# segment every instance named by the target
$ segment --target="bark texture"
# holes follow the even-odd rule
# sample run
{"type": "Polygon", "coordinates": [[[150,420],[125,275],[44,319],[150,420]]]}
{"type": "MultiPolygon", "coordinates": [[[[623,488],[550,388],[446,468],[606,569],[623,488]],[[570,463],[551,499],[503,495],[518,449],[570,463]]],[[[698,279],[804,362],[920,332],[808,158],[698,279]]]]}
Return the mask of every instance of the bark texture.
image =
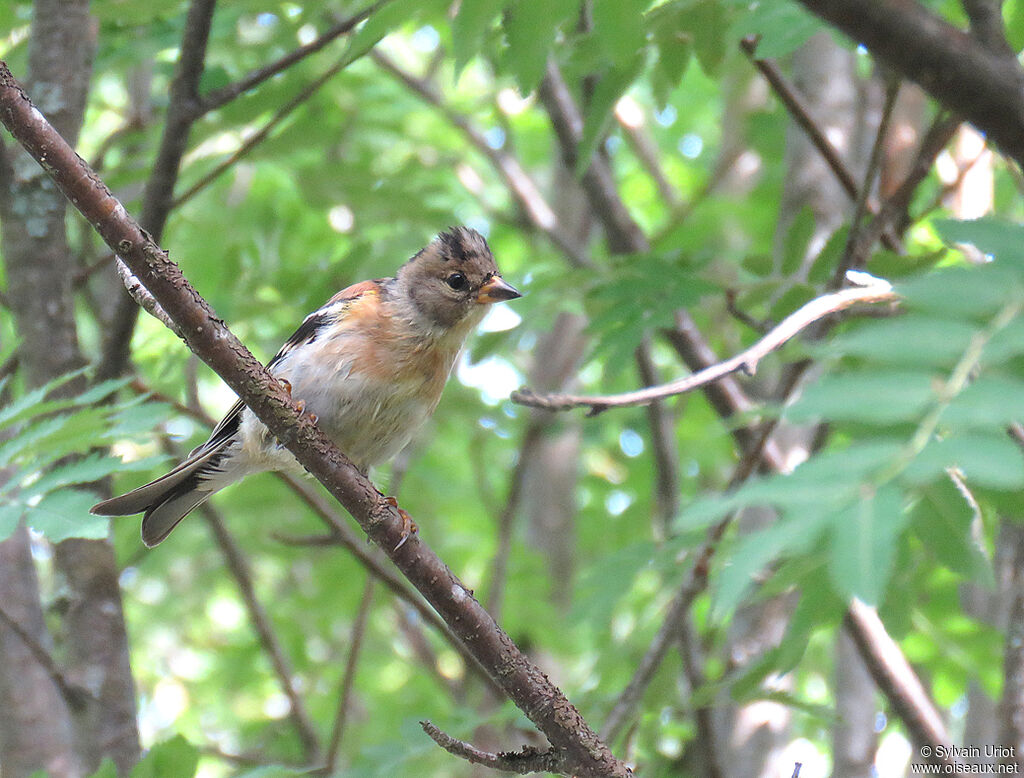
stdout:
{"type": "MultiPolygon", "coordinates": [[[[118,570],[110,543],[94,540],[69,540],[57,546],[53,560],[67,607],[60,627],[68,681],[87,691],[80,704],[51,710],[52,724],[27,733],[39,768],[54,760],[63,765],[70,745],[64,723],[70,717],[73,747],[80,768],[89,773],[108,755],[123,773],[139,758],[134,689],[118,584],[118,570]]],[[[21,341],[19,361],[28,385],[37,386],[84,364],[78,343],[71,283],[74,266],[66,236],[66,199],[37,163],[20,149],[5,149],[7,172],[0,197],[3,253],[7,269],[8,295],[21,341]]],[[[40,98],[38,107],[69,142],[75,143],[81,128],[90,79],[95,36],[87,0],[36,0],[30,39],[28,84],[40,98]]],[[[21,603],[22,617],[44,647],[51,643],[43,628],[39,594],[27,543],[14,538],[5,553],[11,560],[11,569],[4,577],[0,600],[21,603]]],[[[22,672],[4,659],[0,672],[12,674],[2,688],[20,691],[9,698],[7,710],[34,705],[37,697],[49,697],[52,679],[22,672]]],[[[83,379],[65,384],[60,392],[73,393],[83,389],[83,379]]]]}

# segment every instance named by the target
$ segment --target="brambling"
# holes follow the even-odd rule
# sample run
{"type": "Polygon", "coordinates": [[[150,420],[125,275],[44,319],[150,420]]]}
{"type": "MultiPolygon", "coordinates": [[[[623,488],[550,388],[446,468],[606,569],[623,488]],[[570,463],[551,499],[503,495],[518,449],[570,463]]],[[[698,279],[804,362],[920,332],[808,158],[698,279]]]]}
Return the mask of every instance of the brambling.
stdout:
{"type": "MultiPolygon", "coordinates": [[[[365,475],[371,466],[385,462],[399,452],[436,408],[442,391],[466,339],[485,314],[489,304],[521,297],[519,291],[503,280],[485,238],[472,229],[456,226],[438,237],[399,268],[395,277],[359,282],[341,291],[306,318],[268,365],[270,372],[284,382],[298,403],[365,475]]],[[[209,439],[166,475],[126,494],[100,503],[91,508],[93,514],[116,516],[144,512],[141,537],[148,548],[160,544],[184,517],[215,493],[250,474],[271,470],[294,470],[302,467],[243,403],[238,400],[216,427],[209,439]]]]}

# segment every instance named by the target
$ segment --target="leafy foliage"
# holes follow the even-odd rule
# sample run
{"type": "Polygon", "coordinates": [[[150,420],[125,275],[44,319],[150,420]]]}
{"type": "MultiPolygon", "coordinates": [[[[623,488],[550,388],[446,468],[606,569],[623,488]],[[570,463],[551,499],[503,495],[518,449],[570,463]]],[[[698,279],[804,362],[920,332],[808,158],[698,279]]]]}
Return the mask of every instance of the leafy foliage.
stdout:
{"type": "MultiPolygon", "coordinates": [[[[407,460],[372,475],[419,521],[421,533],[483,602],[494,593],[499,526],[532,415],[505,400],[509,390],[537,375],[565,312],[586,318],[586,341],[569,385],[594,394],[636,388],[635,349],[649,341],[656,370],[666,378],[683,372],[680,359],[658,336],[685,306],[718,355],[734,354],[758,336],[726,315],[725,293],[756,323],[777,321],[824,288],[840,263],[850,233],[847,225],[824,230],[812,203],[778,235],[790,121],[780,105],[751,86],[755,74],[736,46],[747,35],[759,36],[758,56],[784,58],[823,27],[794,2],[598,0],[587,17],[566,0],[465,0],[457,4],[392,0],[355,32],[207,116],[192,128],[178,194],[210,172],[338,59],[350,63],[230,170],[175,210],[163,239],[192,282],[255,353],[268,358],[307,312],[353,281],[388,275],[443,226],[463,222],[484,231],[506,276],[528,294],[485,324],[407,460]],[[575,182],[598,154],[607,161],[625,205],[654,246],[648,254],[611,256],[591,213],[583,220],[575,182]],[[556,246],[529,222],[492,159],[467,139],[467,125],[497,154],[515,158],[595,266],[571,268],[556,246]],[[577,171],[562,171],[552,126],[536,93],[549,61],[560,66],[583,113],[577,171]],[[428,79],[437,102],[412,91],[364,55],[374,46],[414,77],[428,79]],[[659,187],[630,130],[649,141],[664,181],[659,187]],[[621,121],[615,109],[633,105],[636,127],[621,121]]],[[[642,702],[629,742],[617,743],[648,774],[679,775],[696,739],[695,707],[769,698],[800,712],[793,729],[826,750],[833,694],[831,641],[850,596],[878,604],[887,624],[945,705],[961,699],[969,682],[999,692],[999,633],[965,615],[958,600],[963,582],[990,582],[997,520],[1020,519],[1024,464],[1005,427],[1024,417],[1021,229],[1022,204],[1011,176],[999,173],[996,204],[1007,221],[951,222],[927,216],[906,236],[907,254],[876,251],[866,269],[899,283],[906,302],[900,316],[852,322],[766,361],[759,379],[767,383],[794,358],[812,358],[817,366],[797,402],[771,412],[794,424],[828,423],[828,444],[788,475],[759,478],[725,493],[738,454],[731,433],[749,418],[722,419],[703,395],[666,402],[683,512],[671,522],[658,515],[656,437],[644,409],[610,411],[592,419],[561,415],[542,434],[575,463],[576,480],[558,493],[572,508],[573,522],[552,532],[531,493],[515,515],[500,623],[551,672],[595,728],[630,680],[709,525],[730,512],[769,508],[767,525],[752,534],[734,532],[716,553],[709,594],[695,600],[692,621],[707,658],[707,683],[681,695],[682,661],[671,651],[642,702]],[[737,673],[724,655],[731,614],[777,593],[799,593],[785,641],[737,673]],[[972,266],[950,248],[970,242],[995,261],[972,266]],[[764,678],[791,672],[793,692],[765,692],[764,678]]],[[[192,518],[158,551],[141,553],[135,520],[113,522],[145,742],[153,745],[138,775],[194,774],[199,743],[203,775],[289,775],[306,757],[289,718],[289,705],[235,580],[200,517],[192,518]],[[231,758],[255,754],[268,765],[246,773],[231,758]]],[[[0,489],[0,536],[22,518],[49,539],[106,536],[107,521],[88,517],[92,481],[109,477],[118,491],[159,475],[167,461],[139,437],[161,427],[183,451],[208,434],[204,425],[109,382],[60,401],[47,399],[63,382],[25,393],[15,381],[0,419],[0,465],[13,474],[0,489]]],[[[485,726],[508,748],[524,740],[519,713],[489,705],[459,656],[406,606],[378,585],[363,641],[339,762],[346,775],[453,775],[460,770],[419,731],[420,717],[470,741],[485,726]]],[[[279,543],[324,533],[316,513],[272,476],[258,476],[214,499],[253,570],[254,585],[318,735],[329,740],[367,571],[343,549],[279,543]]],[[[134,213],[157,145],[187,4],[93,0],[99,31],[95,80],[80,151],[87,159],[104,150],[104,177],[134,213]],[[151,76],[155,120],[121,131],[134,109],[129,83],[151,76]]],[[[362,3],[313,1],[305,3],[219,3],[201,89],[222,87],[307,41],[362,3]]],[[[218,413],[234,398],[158,324],[144,317],[131,344],[135,370],[156,392],[218,413]]],[[[75,314],[84,350],[97,359],[115,281],[99,270],[85,281],[75,314]]],[[[0,53],[16,73],[26,69],[29,6],[16,2],[0,37],[0,53]]],[[[85,268],[99,264],[103,254],[88,225],[74,225],[71,238],[85,268]]],[[[919,201],[937,200],[944,183],[933,175],[922,184],[919,201]]],[[[1021,38],[1021,2],[1008,2],[1011,38],[1021,38]]],[[[0,312],[0,339],[15,337],[7,312],[0,312]]]]}
{"type": "Polygon", "coordinates": [[[894,319],[858,323],[820,349],[836,368],[810,387],[783,415],[796,423],[824,419],[835,424],[835,444],[789,474],[756,479],[729,494],[703,499],[690,506],[681,519],[687,526],[713,521],[730,512],[767,504],[779,512],[779,520],[768,529],[742,538],[732,551],[715,587],[720,612],[737,606],[750,579],[772,561],[784,556],[828,553],[828,568],[837,593],[876,604],[884,600],[900,545],[910,542],[907,526],[934,556],[960,573],[992,579],[973,533],[974,522],[1024,488],[1024,455],[1006,430],[1022,414],[1024,340],[1019,337],[1024,299],[1024,229],[1000,222],[940,223],[945,239],[972,243],[994,255],[993,261],[974,268],[956,264],[900,284],[907,311],[894,319]]]}
{"type": "Polygon", "coordinates": [[[111,402],[112,395],[127,384],[126,380],[102,382],[66,398],[50,399],[53,393],[80,377],[82,373],[71,373],[23,394],[0,409],[0,466],[10,475],[0,486],[0,540],[8,538],[21,520],[54,543],[71,537],[98,538],[108,536],[108,519],[89,514],[89,507],[98,501],[97,492],[89,486],[117,472],[150,468],[154,459],[139,459],[129,465],[117,456],[97,451],[159,421],[161,416],[160,407],[140,397],[111,402]]]}

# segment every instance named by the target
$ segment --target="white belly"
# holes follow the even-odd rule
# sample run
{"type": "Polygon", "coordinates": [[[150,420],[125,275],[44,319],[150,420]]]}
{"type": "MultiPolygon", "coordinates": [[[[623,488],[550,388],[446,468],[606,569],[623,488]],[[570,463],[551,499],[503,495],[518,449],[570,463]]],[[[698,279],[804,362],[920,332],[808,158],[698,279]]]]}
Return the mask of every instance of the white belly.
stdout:
{"type": "MultiPolygon", "coordinates": [[[[321,428],[359,469],[365,472],[372,466],[388,461],[404,447],[434,409],[434,398],[424,398],[420,380],[404,384],[378,381],[356,374],[349,374],[347,368],[295,369],[283,359],[274,372],[291,382],[293,399],[304,401],[306,412],[315,414],[321,428]]],[[[233,445],[233,464],[249,473],[265,470],[302,470],[296,460],[284,447],[276,444],[266,427],[246,408],[243,412],[239,432],[239,444],[233,445]]]]}

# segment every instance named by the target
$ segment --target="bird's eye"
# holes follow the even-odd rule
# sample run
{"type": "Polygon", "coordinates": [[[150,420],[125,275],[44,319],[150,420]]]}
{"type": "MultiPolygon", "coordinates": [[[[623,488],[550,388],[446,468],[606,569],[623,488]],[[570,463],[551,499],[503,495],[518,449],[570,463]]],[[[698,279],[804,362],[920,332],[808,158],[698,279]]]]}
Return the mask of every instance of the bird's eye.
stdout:
{"type": "Polygon", "coordinates": [[[457,272],[448,276],[446,280],[447,284],[454,290],[459,291],[465,291],[468,287],[468,282],[464,274],[457,272]]]}

